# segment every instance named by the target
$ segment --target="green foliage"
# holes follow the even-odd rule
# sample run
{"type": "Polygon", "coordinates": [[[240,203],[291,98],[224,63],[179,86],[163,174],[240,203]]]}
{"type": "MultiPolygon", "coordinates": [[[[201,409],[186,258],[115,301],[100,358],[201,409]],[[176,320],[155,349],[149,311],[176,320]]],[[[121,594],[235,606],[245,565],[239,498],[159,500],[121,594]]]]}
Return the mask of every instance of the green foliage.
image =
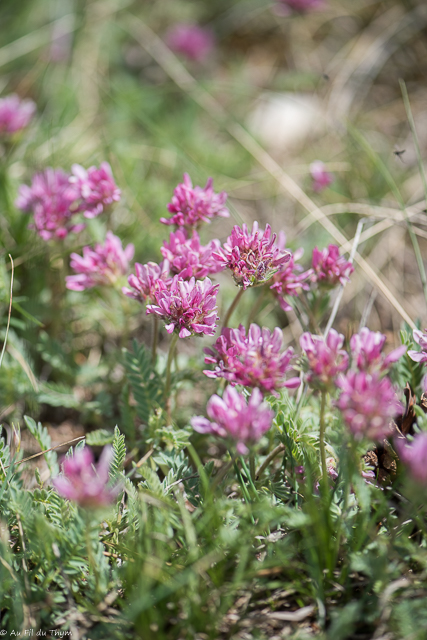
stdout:
{"type": "Polygon", "coordinates": [[[161,401],[163,390],[163,384],[151,362],[151,355],[143,344],[139,345],[135,339],[132,345],[132,351],[124,350],[123,359],[127,378],[129,382],[136,405],[136,412],[143,424],[147,425],[151,414],[161,401]]]}
{"type": "Polygon", "coordinates": [[[125,438],[124,434],[121,434],[119,428],[116,426],[114,430],[114,436],[112,445],[113,447],[113,457],[112,462],[110,468],[110,476],[112,480],[116,480],[120,474],[122,476],[123,465],[125,460],[126,454],[125,438]]]}
{"type": "Polygon", "coordinates": [[[57,455],[55,451],[48,451],[51,447],[51,440],[46,427],[43,427],[41,423],[36,423],[30,416],[24,416],[25,423],[32,436],[35,438],[44,454],[45,459],[52,477],[56,476],[59,472],[59,468],[57,460],[57,455]]]}

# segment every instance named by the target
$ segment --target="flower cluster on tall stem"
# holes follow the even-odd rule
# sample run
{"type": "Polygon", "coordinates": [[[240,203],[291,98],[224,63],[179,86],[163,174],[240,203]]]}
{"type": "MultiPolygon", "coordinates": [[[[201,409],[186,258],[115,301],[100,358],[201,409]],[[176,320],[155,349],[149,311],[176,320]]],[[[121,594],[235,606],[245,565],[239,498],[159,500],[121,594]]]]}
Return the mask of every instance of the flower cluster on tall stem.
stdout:
{"type": "Polygon", "coordinates": [[[244,289],[266,283],[285,263],[290,262],[291,256],[290,252],[279,248],[276,243],[277,235],[272,233],[269,223],[263,232],[259,231],[257,222],[254,222],[252,232],[248,231],[246,224],[241,227],[235,225],[230,236],[224,244],[222,249],[213,254],[223,266],[231,270],[233,278],[236,284],[244,289]]]}
{"type": "Polygon", "coordinates": [[[129,261],[133,258],[134,252],[134,244],[129,244],[123,249],[121,240],[110,231],[106,235],[106,239],[104,245],[96,244],[94,249],[87,246],[83,248],[83,257],[72,252],[70,265],[77,275],[66,276],[66,285],[69,290],[80,291],[99,285],[110,285],[115,283],[118,278],[126,274],[129,269],[129,261]]]}
{"type": "Polygon", "coordinates": [[[247,402],[245,397],[232,387],[227,387],[221,399],[218,395],[213,395],[207,403],[207,413],[210,420],[201,416],[195,417],[191,420],[192,427],[200,433],[209,433],[232,440],[236,445],[237,453],[242,455],[249,452],[249,447],[257,443],[265,432],[270,429],[274,413],[263,400],[261,392],[256,387],[252,392],[251,396],[247,402]]]}
{"type": "Polygon", "coordinates": [[[323,190],[333,183],[334,179],[333,175],[327,171],[325,166],[323,162],[319,161],[314,161],[310,166],[310,172],[312,179],[312,187],[315,192],[319,192],[323,190]]]}
{"type": "Polygon", "coordinates": [[[171,203],[168,204],[168,211],[173,214],[171,218],[161,218],[160,220],[163,224],[172,225],[189,229],[197,228],[201,223],[205,222],[209,223],[214,217],[229,217],[229,210],[224,206],[228,195],[224,192],[216,194],[212,188],[213,180],[209,178],[204,188],[197,186],[193,187],[192,182],[188,174],[184,173],[184,182],[180,184],[175,188],[171,203]]]}
{"type": "Polygon", "coordinates": [[[219,240],[214,239],[206,246],[201,245],[198,233],[194,229],[190,235],[183,229],[178,229],[177,231],[170,234],[169,242],[164,241],[161,252],[165,260],[169,261],[171,274],[178,275],[184,279],[189,279],[193,276],[200,279],[223,270],[224,266],[213,256],[214,252],[220,250],[220,244],[219,240]]]}
{"type": "Polygon", "coordinates": [[[135,274],[131,274],[128,278],[128,283],[131,288],[123,287],[122,291],[125,295],[142,303],[148,302],[155,303],[155,293],[161,288],[169,286],[172,281],[170,274],[170,266],[168,260],[164,260],[159,264],[153,262],[149,262],[143,265],[139,263],[135,263],[135,274]]]}
{"type": "Polygon", "coordinates": [[[352,263],[346,260],[344,256],[340,256],[338,246],[331,244],[321,251],[315,246],[312,256],[312,264],[313,272],[312,281],[317,283],[320,287],[327,288],[334,288],[338,283],[345,284],[349,279],[349,277],[354,270],[352,263]]]}
{"type": "Polygon", "coordinates": [[[307,357],[308,363],[308,367],[307,382],[315,388],[323,390],[329,390],[332,386],[338,374],[346,370],[348,366],[349,358],[348,353],[342,348],[344,343],[344,336],[331,329],[326,338],[306,332],[300,337],[300,345],[307,357]]]}
{"type": "Polygon", "coordinates": [[[221,335],[216,341],[212,349],[205,348],[205,363],[216,365],[213,371],[207,370],[203,371],[210,378],[224,378],[232,384],[239,384],[250,387],[257,387],[264,393],[274,393],[282,387],[295,388],[300,385],[300,377],[292,377],[286,381],[285,375],[293,369],[291,363],[294,353],[291,347],[282,352],[283,336],[281,329],[276,327],[272,334],[266,327],[261,329],[257,324],[251,324],[247,335],[243,324],[237,329],[224,328],[221,335]]]}
{"type": "Polygon", "coordinates": [[[31,99],[22,100],[15,94],[10,95],[0,99],[0,138],[7,138],[26,128],[34,116],[36,109],[35,103],[31,99]]]}
{"type": "Polygon", "coordinates": [[[147,314],[154,313],[164,319],[167,333],[177,332],[181,339],[192,335],[214,335],[218,322],[216,299],[219,285],[213,285],[209,278],[202,281],[192,278],[187,282],[175,276],[169,286],[159,281],[159,289],[154,292],[155,303],[147,306],[147,314]]]}
{"type": "Polygon", "coordinates": [[[399,360],[406,350],[406,346],[403,345],[395,349],[386,356],[382,351],[386,340],[386,336],[379,332],[371,331],[365,327],[357,334],[355,334],[351,337],[350,344],[353,360],[355,365],[359,370],[372,373],[376,371],[381,372],[386,372],[394,362],[399,360]]]}
{"type": "Polygon", "coordinates": [[[77,209],[87,218],[94,218],[103,212],[107,207],[120,200],[121,192],[115,183],[111,168],[108,162],[102,162],[99,168],[93,166],[86,170],[81,166],[77,164],[72,165],[72,174],[69,179],[70,183],[74,185],[76,189],[80,203],[77,209]]]}

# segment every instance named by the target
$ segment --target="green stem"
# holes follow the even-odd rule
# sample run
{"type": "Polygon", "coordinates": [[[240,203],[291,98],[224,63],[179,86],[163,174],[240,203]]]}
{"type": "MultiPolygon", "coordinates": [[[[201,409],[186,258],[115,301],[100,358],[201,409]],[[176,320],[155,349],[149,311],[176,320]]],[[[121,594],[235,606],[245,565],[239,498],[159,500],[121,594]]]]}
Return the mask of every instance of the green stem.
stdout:
{"type": "Polygon", "coordinates": [[[170,424],[171,420],[170,399],[171,375],[171,366],[173,359],[178,339],[178,333],[174,332],[171,341],[169,349],[168,358],[166,368],[166,377],[164,393],[164,401],[165,403],[168,421],[170,424]]]}
{"type": "Polygon", "coordinates": [[[158,338],[158,318],[157,314],[153,314],[153,323],[152,344],[152,363],[154,366],[156,359],[157,350],[158,338]]]}
{"type": "Polygon", "coordinates": [[[230,319],[232,314],[237,306],[244,292],[244,290],[242,286],[238,291],[225,316],[225,318],[223,324],[223,328],[226,328],[230,319]]]}
{"type": "Polygon", "coordinates": [[[255,457],[255,456],[252,452],[249,456],[249,464],[250,476],[253,482],[255,480],[256,476],[255,457]]]}
{"type": "Polygon", "coordinates": [[[258,498],[258,494],[255,486],[254,485],[251,474],[242,456],[240,456],[240,461],[243,469],[246,475],[253,494],[255,500],[259,499],[258,498]]]}
{"type": "Polygon", "coordinates": [[[246,329],[248,331],[252,322],[256,319],[256,317],[262,306],[262,305],[265,295],[266,288],[264,287],[263,287],[261,292],[258,297],[249,314],[247,322],[246,329]]]}
{"type": "Polygon", "coordinates": [[[324,494],[326,497],[328,490],[328,480],[326,458],[326,453],[324,437],[325,433],[325,416],[326,396],[326,392],[322,391],[321,399],[320,420],[320,436],[319,434],[320,446],[321,461],[322,471],[322,483],[324,490],[324,494]]]}

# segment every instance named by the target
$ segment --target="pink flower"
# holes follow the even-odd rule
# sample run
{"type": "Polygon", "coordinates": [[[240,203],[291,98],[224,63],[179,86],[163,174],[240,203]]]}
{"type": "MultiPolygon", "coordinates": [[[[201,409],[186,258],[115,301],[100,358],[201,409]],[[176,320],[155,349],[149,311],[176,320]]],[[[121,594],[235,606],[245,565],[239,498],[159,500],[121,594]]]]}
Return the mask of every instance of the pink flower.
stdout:
{"type": "Polygon", "coordinates": [[[254,222],[252,232],[248,231],[246,224],[241,228],[235,225],[223,248],[213,254],[224,266],[229,268],[237,285],[245,288],[266,283],[285,263],[290,262],[291,256],[290,251],[282,250],[275,244],[277,235],[271,233],[271,228],[268,223],[264,232],[258,231],[258,223],[254,222]]]}
{"type": "Polygon", "coordinates": [[[409,469],[409,471],[414,480],[426,486],[427,486],[427,432],[421,432],[415,436],[410,445],[405,444],[402,439],[395,439],[395,445],[400,459],[409,469]]]}
{"type": "Polygon", "coordinates": [[[416,362],[427,363],[427,329],[425,329],[425,333],[419,330],[413,330],[413,337],[416,343],[420,345],[422,351],[413,350],[409,350],[408,354],[411,359],[416,362]]]}
{"type": "Polygon", "coordinates": [[[258,442],[265,432],[270,429],[274,413],[263,400],[261,392],[256,387],[247,403],[243,394],[239,394],[233,387],[227,387],[221,399],[218,395],[213,395],[207,403],[207,413],[211,421],[201,416],[192,418],[191,425],[198,433],[210,433],[225,438],[229,438],[237,443],[236,450],[241,455],[248,453],[248,447],[258,442]]]}
{"type": "Polygon", "coordinates": [[[104,245],[97,244],[94,249],[87,246],[83,248],[83,257],[75,253],[71,253],[71,261],[70,266],[78,275],[66,276],[66,285],[69,290],[80,291],[99,285],[110,285],[115,283],[120,276],[125,275],[129,268],[129,262],[132,258],[134,254],[134,246],[130,243],[124,250],[119,238],[110,231],[107,233],[104,245]]]}
{"type": "Polygon", "coordinates": [[[81,506],[90,509],[107,505],[114,501],[120,489],[119,485],[108,487],[110,465],[113,455],[112,447],[105,447],[97,465],[94,465],[94,458],[90,449],[85,447],[74,452],[73,456],[64,459],[62,466],[63,473],[52,480],[53,485],[60,495],[75,502],[81,506]]]}
{"type": "Polygon", "coordinates": [[[406,351],[405,344],[399,347],[386,356],[381,352],[387,337],[379,332],[374,332],[365,327],[358,333],[352,336],[350,343],[353,358],[359,370],[361,370],[372,373],[375,371],[385,371],[389,369],[392,363],[396,362],[406,351]]]}
{"type": "Polygon", "coordinates": [[[175,275],[169,287],[159,280],[159,289],[154,292],[156,304],[147,305],[147,314],[154,313],[163,318],[167,323],[165,327],[168,333],[178,332],[180,339],[196,334],[214,335],[217,327],[216,323],[219,319],[217,315],[216,297],[219,285],[213,286],[209,278],[202,281],[193,277],[187,282],[175,275]]]}
{"type": "Polygon", "coordinates": [[[320,161],[314,161],[310,166],[310,173],[313,181],[312,183],[312,187],[315,192],[319,192],[326,188],[334,182],[334,178],[332,174],[326,170],[324,163],[320,161]]]}
{"type": "Polygon", "coordinates": [[[312,269],[303,272],[303,267],[295,262],[302,254],[302,248],[291,254],[289,261],[283,265],[273,276],[273,284],[270,288],[277,298],[281,307],[285,311],[290,311],[293,309],[286,300],[284,296],[289,296],[296,297],[300,294],[302,290],[309,290],[310,286],[307,281],[312,274],[312,269]]]}
{"type": "Polygon", "coordinates": [[[15,93],[4,98],[0,99],[0,136],[13,134],[27,127],[35,113],[36,107],[35,103],[31,100],[21,100],[15,93]]]}
{"type": "Polygon", "coordinates": [[[244,326],[240,325],[239,329],[224,328],[212,349],[205,349],[205,363],[216,365],[214,371],[203,371],[207,376],[213,378],[224,378],[233,384],[259,388],[264,393],[273,393],[281,387],[294,388],[298,387],[300,383],[299,377],[294,377],[286,381],[285,374],[293,369],[290,362],[294,355],[292,347],[281,352],[283,340],[282,331],[277,327],[272,334],[267,328],[262,328],[252,323],[247,336],[244,326]]]}
{"type": "Polygon", "coordinates": [[[326,340],[322,337],[305,332],[300,338],[300,346],[305,351],[308,361],[309,371],[307,377],[307,381],[314,387],[326,389],[330,387],[337,375],[347,369],[349,357],[346,351],[342,349],[344,341],[344,336],[331,329],[328,334],[326,340]]]}
{"type": "Polygon", "coordinates": [[[81,166],[77,164],[72,165],[72,175],[69,182],[75,186],[80,200],[79,209],[86,218],[94,218],[103,212],[109,205],[120,200],[121,192],[115,183],[109,163],[103,162],[98,169],[94,166],[90,167],[87,171],[81,166]]]}
{"type": "Polygon", "coordinates": [[[202,278],[210,274],[216,273],[225,268],[213,256],[214,251],[220,250],[220,244],[219,240],[213,240],[206,246],[201,245],[199,236],[194,229],[190,238],[184,229],[179,229],[175,232],[170,234],[170,239],[168,244],[166,240],[160,250],[164,258],[169,261],[171,272],[185,279],[189,279],[193,276],[196,278],[202,278]]]}
{"type": "Polygon", "coordinates": [[[390,421],[403,407],[397,399],[395,391],[388,377],[381,377],[376,373],[357,372],[350,370],[347,374],[339,377],[336,384],[342,390],[336,405],[341,410],[343,417],[356,439],[361,440],[364,436],[375,441],[380,441],[393,432],[390,421]]]}
{"type": "Polygon", "coordinates": [[[325,4],[324,0],[279,0],[280,3],[291,10],[296,12],[303,13],[320,8],[325,4]]]}
{"type": "Polygon", "coordinates": [[[312,280],[322,286],[328,288],[336,286],[338,283],[345,284],[349,279],[349,277],[354,270],[354,266],[343,257],[339,255],[339,248],[335,245],[331,244],[321,251],[315,246],[312,256],[312,265],[314,272],[312,280]]]}
{"type": "Polygon", "coordinates": [[[224,205],[228,195],[224,192],[217,194],[212,189],[213,179],[209,178],[204,188],[197,186],[193,187],[189,175],[185,173],[183,183],[178,184],[174,191],[172,202],[168,204],[168,211],[174,214],[170,219],[162,218],[160,220],[163,224],[189,228],[197,227],[203,222],[208,222],[215,217],[229,217],[229,211],[224,205]]]}
{"type": "Polygon", "coordinates": [[[210,30],[197,25],[181,23],[173,26],[166,35],[166,42],[170,49],[177,53],[181,53],[189,59],[201,62],[207,58],[214,48],[215,42],[214,36],[210,30]]]}
{"type": "Polygon", "coordinates": [[[142,265],[135,262],[135,274],[131,274],[128,278],[128,283],[132,288],[123,287],[122,292],[126,295],[143,303],[148,299],[151,302],[155,302],[155,292],[165,285],[168,287],[171,283],[170,272],[170,266],[168,260],[165,260],[159,264],[152,262],[142,265]]]}
{"type": "Polygon", "coordinates": [[[77,191],[69,182],[69,176],[60,169],[47,168],[46,170],[33,176],[31,186],[21,185],[19,189],[19,194],[15,204],[20,209],[27,212],[32,212],[34,216],[34,224],[28,225],[36,230],[45,241],[53,237],[62,238],[66,237],[69,232],[79,232],[85,225],[73,225],[71,220],[75,212],[74,204],[78,197],[77,191]]]}

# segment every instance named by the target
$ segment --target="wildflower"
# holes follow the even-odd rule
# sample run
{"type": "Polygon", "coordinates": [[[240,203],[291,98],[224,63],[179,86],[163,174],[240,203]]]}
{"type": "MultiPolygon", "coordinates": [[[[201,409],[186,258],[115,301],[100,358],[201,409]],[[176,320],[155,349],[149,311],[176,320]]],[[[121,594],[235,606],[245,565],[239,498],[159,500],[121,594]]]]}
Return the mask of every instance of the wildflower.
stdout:
{"type": "Polygon", "coordinates": [[[325,288],[335,287],[338,283],[345,284],[349,279],[349,277],[354,270],[353,265],[342,256],[339,255],[339,248],[335,245],[331,244],[321,251],[315,246],[312,256],[312,265],[314,272],[312,280],[325,288]]]}
{"type": "Polygon", "coordinates": [[[103,161],[98,170],[94,165],[87,170],[77,164],[72,165],[72,175],[69,182],[75,186],[80,200],[79,211],[83,212],[84,217],[89,218],[94,218],[103,212],[109,205],[120,200],[121,191],[115,183],[109,163],[103,161]]]}
{"type": "Polygon", "coordinates": [[[414,480],[415,480],[423,485],[427,486],[427,432],[421,432],[415,436],[410,445],[404,443],[403,439],[396,439],[395,442],[396,448],[400,459],[409,469],[409,471],[414,480]]]}
{"type": "Polygon", "coordinates": [[[108,486],[110,465],[113,455],[112,447],[105,447],[97,465],[94,465],[94,458],[90,449],[85,447],[74,452],[73,456],[65,458],[62,464],[63,474],[53,479],[53,485],[60,495],[75,502],[83,507],[92,509],[113,503],[119,490],[119,486],[113,487],[108,486]]]}
{"type": "Polygon", "coordinates": [[[304,13],[308,11],[314,10],[323,6],[324,4],[324,0],[279,0],[280,3],[291,10],[300,13],[304,13]]]}
{"type": "Polygon", "coordinates": [[[214,36],[210,30],[197,25],[181,23],[173,26],[166,35],[166,42],[170,49],[177,53],[182,54],[188,58],[197,62],[201,62],[207,58],[214,48],[215,42],[214,36]]]}
{"type": "Polygon", "coordinates": [[[395,391],[388,377],[381,377],[376,373],[356,372],[351,370],[344,376],[340,376],[337,381],[337,386],[342,390],[336,405],[341,411],[346,422],[356,439],[361,439],[365,436],[373,441],[380,441],[389,435],[393,431],[390,421],[396,413],[402,410],[402,405],[397,399],[395,391]]]}
{"type": "Polygon", "coordinates": [[[408,354],[411,359],[416,362],[425,363],[427,362],[427,329],[425,329],[425,333],[419,330],[413,330],[413,337],[416,343],[421,346],[421,351],[413,350],[409,350],[408,354]]]}
{"type": "Polygon", "coordinates": [[[168,333],[178,332],[180,339],[196,334],[214,335],[217,327],[216,323],[219,319],[217,315],[216,297],[219,285],[213,286],[209,278],[202,281],[192,277],[188,282],[179,277],[175,275],[169,288],[164,282],[159,281],[159,289],[154,292],[156,304],[147,305],[147,314],[154,313],[163,318],[167,323],[165,327],[168,333]]]}
{"type": "Polygon", "coordinates": [[[229,438],[237,443],[236,450],[241,455],[248,453],[248,447],[258,442],[264,433],[270,429],[274,413],[263,400],[261,392],[255,387],[247,403],[243,394],[239,394],[233,387],[227,387],[222,398],[214,394],[207,403],[207,413],[210,420],[201,416],[192,418],[191,425],[198,433],[211,433],[224,438],[229,438]]]}
{"type": "Polygon", "coordinates": [[[66,285],[69,290],[80,291],[99,285],[110,285],[115,283],[120,276],[125,275],[129,268],[129,262],[132,258],[134,254],[134,246],[130,243],[124,250],[119,238],[110,231],[107,233],[104,245],[96,244],[94,249],[87,246],[83,248],[83,257],[73,252],[71,255],[71,261],[70,265],[77,275],[66,276],[66,285]]]}
{"type": "Polygon", "coordinates": [[[72,218],[75,212],[73,205],[78,197],[77,191],[69,182],[69,175],[59,169],[46,168],[46,170],[33,176],[31,186],[21,185],[19,189],[19,194],[15,204],[20,209],[27,212],[32,212],[34,216],[34,223],[29,225],[30,228],[35,228],[40,236],[46,241],[53,237],[62,238],[66,237],[69,232],[78,232],[85,226],[81,224],[76,225],[72,224],[72,218]]]}
{"type": "Polygon", "coordinates": [[[225,268],[212,254],[220,249],[220,244],[219,240],[213,240],[206,246],[201,245],[198,233],[194,229],[190,238],[184,229],[179,229],[175,232],[170,234],[170,239],[168,244],[165,240],[161,249],[163,257],[169,261],[171,272],[185,279],[189,279],[193,276],[196,278],[202,278],[210,274],[216,273],[225,268]]]}
{"type": "Polygon", "coordinates": [[[171,203],[168,204],[168,211],[175,215],[168,219],[161,217],[160,222],[167,225],[175,225],[179,227],[193,228],[198,226],[203,222],[208,222],[215,217],[229,217],[229,211],[224,205],[228,195],[224,192],[217,194],[212,189],[213,179],[209,178],[204,188],[197,186],[193,187],[189,175],[184,173],[184,182],[180,184],[175,188],[171,203]]]}
{"type": "Polygon", "coordinates": [[[252,323],[247,335],[244,326],[240,325],[238,329],[224,328],[212,349],[205,349],[205,363],[216,365],[214,371],[207,370],[203,372],[210,378],[224,378],[233,384],[259,388],[264,393],[273,393],[281,387],[294,388],[298,387],[300,383],[299,377],[295,377],[285,380],[286,373],[292,370],[290,362],[294,355],[292,347],[281,352],[283,340],[282,331],[277,326],[272,334],[267,328],[262,328],[252,323]]]}
{"type": "Polygon", "coordinates": [[[159,264],[152,262],[143,265],[139,263],[135,263],[135,274],[131,274],[128,278],[128,283],[132,289],[125,287],[122,288],[122,292],[126,295],[143,303],[148,299],[151,302],[155,302],[155,293],[161,286],[170,284],[171,280],[170,275],[170,266],[168,260],[165,260],[159,264]]]}
{"type": "Polygon", "coordinates": [[[308,278],[312,275],[312,269],[303,272],[303,267],[295,262],[302,254],[302,248],[290,255],[289,261],[284,264],[272,277],[273,283],[270,288],[277,298],[281,307],[285,311],[290,311],[293,309],[286,300],[284,296],[289,296],[296,297],[300,294],[302,290],[309,290],[308,278]]]}
{"type": "Polygon", "coordinates": [[[346,351],[342,349],[344,341],[344,336],[331,329],[328,334],[326,340],[322,337],[305,332],[300,338],[300,346],[305,351],[308,361],[309,371],[307,377],[307,381],[313,386],[322,389],[326,389],[330,387],[337,375],[347,369],[349,357],[346,351]]]}
{"type": "Polygon", "coordinates": [[[319,192],[326,188],[334,182],[334,178],[332,174],[326,170],[324,163],[320,161],[316,161],[310,164],[310,173],[313,181],[312,183],[312,187],[315,192],[319,192]]]}
{"type": "Polygon", "coordinates": [[[371,331],[364,326],[359,333],[352,336],[350,343],[353,358],[359,370],[370,372],[376,371],[385,371],[389,369],[392,363],[396,362],[405,353],[406,349],[405,344],[399,347],[386,356],[382,353],[382,349],[386,340],[386,336],[378,332],[371,331]]]}
{"type": "Polygon", "coordinates": [[[35,113],[36,107],[35,103],[31,100],[21,100],[15,93],[4,98],[0,99],[0,136],[11,135],[27,127],[35,113]]]}
{"type": "Polygon", "coordinates": [[[264,232],[258,231],[258,223],[254,222],[251,233],[244,223],[241,229],[238,225],[234,226],[231,234],[222,249],[213,254],[224,266],[229,268],[237,285],[243,287],[244,291],[249,287],[264,284],[286,263],[290,261],[291,255],[290,251],[280,249],[275,243],[277,235],[271,233],[271,228],[268,223],[264,232]]]}

